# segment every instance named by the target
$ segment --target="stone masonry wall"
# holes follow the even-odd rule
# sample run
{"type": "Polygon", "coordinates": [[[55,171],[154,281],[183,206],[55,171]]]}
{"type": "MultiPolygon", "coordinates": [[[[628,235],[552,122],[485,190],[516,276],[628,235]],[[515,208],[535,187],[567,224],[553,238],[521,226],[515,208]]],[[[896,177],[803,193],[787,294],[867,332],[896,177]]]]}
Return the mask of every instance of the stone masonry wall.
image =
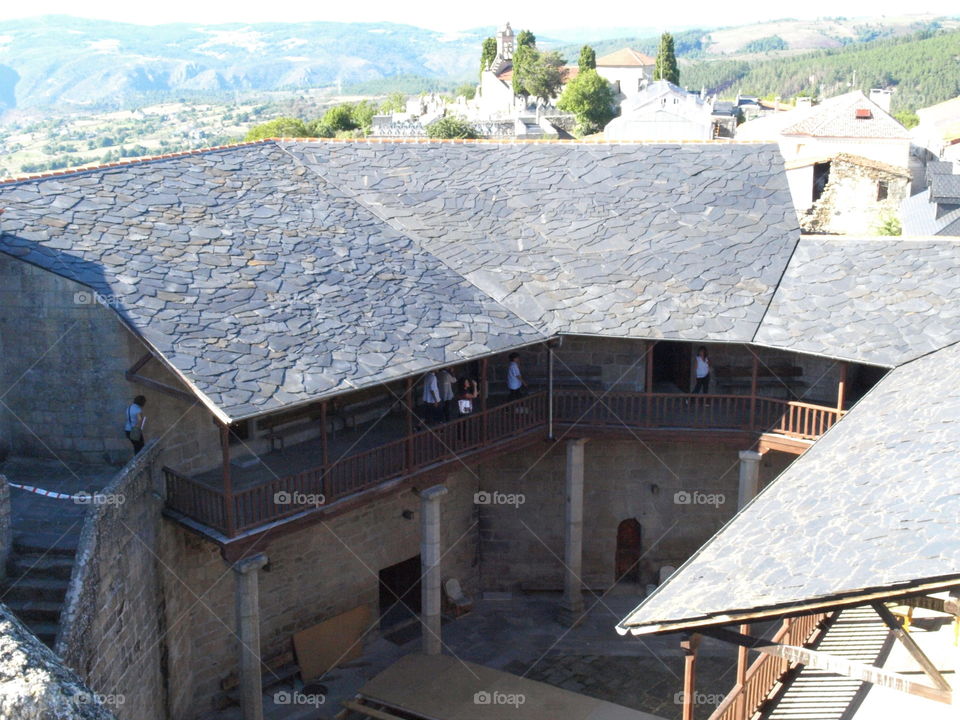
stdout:
{"type": "MultiPolygon", "coordinates": [[[[261,645],[264,659],[292,649],[291,635],[360,605],[368,605],[373,619],[379,616],[379,570],[420,554],[419,498],[409,489],[369,503],[358,509],[274,539],[264,550],[270,564],[260,573],[261,645]],[[403,517],[404,510],[414,511],[411,520],[403,517]]],[[[235,575],[213,545],[170,523],[164,533],[162,557],[172,571],[166,578],[168,605],[176,596],[194,598],[185,603],[187,613],[178,624],[189,629],[189,637],[180,637],[169,644],[171,659],[171,687],[181,694],[171,698],[171,716],[188,720],[216,707],[223,699],[222,683],[237,672],[234,603],[235,575]],[[179,669],[190,667],[189,677],[179,669]]],[[[479,482],[472,470],[454,472],[444,483],[450,491],[441,501],[444,546],[443,577],[458,577],[469,595],[479,590],[478,535],[474,498],[479,482]]]]}
{"type": "MultiPolygon", "coordinates": [[[[210,413],[201,407],[126,381],[125,372],[148,350],[127,328],[113,310],[94,301],[92,292],[82,285],[0,253],[0,385],[11,388],[0,407],[0,453],[49,457],[54,454],[66,462],[125,463],[133,451],[123,432],[124,411],[135,395],[148,397],[146,438],[164,436],[164,461],[188,473],[218,462],[218,435],[210,413]]],[[[185,390],[173,374],[152,360],[140,373],[185,390]]]]}
{"type": "MultiPolygon", "coordinates": [[[[591,587],[609,587],[614,579],[617,528],[621,521],[634,517],[642,526],[644,557],[641,566],[642,582],[651,582],[660,565],[678,566],[736,513],[739,465],[738,450],[720,445],[592,439],[585,445],[583,580],[591,587]],[[716,496],[714,503],[697,502],[708,498],[693,495],[716,496]],[[682,491],[690,494],[691,503],[683,503],[682,491]]],[[[481,582],[482,590],[562,589],[563,578],[565,445],[562,441],[549,450],[536,446],[491,460],[480,467],[481,489],[495,501],[480,508],[481,582]],[[523,504],[510,504],[510,498],[523,496],[523,504]]],[[[792,456],[770,452],[761,463],[761,483],[766,484],[792,460],[792,456]]]]}
{"type": "Polygon", "coordinates": [[[157,446],[152,442],[102,491],[86,516],[56,645],[56,651],[97,693],[115,700],[110,709],[122,720],[162,720],[168,716],[166,708],[164,606],[157,557],[162,502],[154,492],[158,478],[157,446]]]}

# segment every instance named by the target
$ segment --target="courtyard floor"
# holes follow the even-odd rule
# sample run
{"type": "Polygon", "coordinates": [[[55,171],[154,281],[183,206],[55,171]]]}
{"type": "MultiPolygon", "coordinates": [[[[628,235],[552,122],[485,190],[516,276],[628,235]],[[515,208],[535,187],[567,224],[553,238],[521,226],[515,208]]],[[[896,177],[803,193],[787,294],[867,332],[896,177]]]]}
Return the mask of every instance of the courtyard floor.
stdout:
{"type": "MultiPolygon", "coordinates": [[[[590,609],[580,624],[572,629],[558,621],[561,595],[554,593],[514,596],[505,595],[478,600],[471,613],[443,624],[444,653],[454,657],[653,714],[668,720],[679,720],[681,713],[679,693],[682,688],[683,662],[679,636],[635,638],[618,636],[613,627],[639,603],[640,597],[629,585],[599,599],[585,592],[585,608],[590,609]]],[[[304,691],[324,694],[324,704],[311,707],[275,704],[274,694],[291,688],[276,687],[264,695],[265,717],[269,720],[298,720],[332,718],[342,709],[341,701],[352,698],[366,682],[405,654],[420,651],[420,640],[418,636],[399,646],[381,636],[367,643],[362,657],[335,669],[315,682],[324,687],[304,691]]],[[[705,637],[701,643],[697,665],[697,720],[705,720],[734,683],[737,650],[705,637]]],[[[233,720],[241,715],[236,707],[209,716],[211,720],[233,720]]],[[[303,691],[302,683],[294,689],[303,691]]]]}

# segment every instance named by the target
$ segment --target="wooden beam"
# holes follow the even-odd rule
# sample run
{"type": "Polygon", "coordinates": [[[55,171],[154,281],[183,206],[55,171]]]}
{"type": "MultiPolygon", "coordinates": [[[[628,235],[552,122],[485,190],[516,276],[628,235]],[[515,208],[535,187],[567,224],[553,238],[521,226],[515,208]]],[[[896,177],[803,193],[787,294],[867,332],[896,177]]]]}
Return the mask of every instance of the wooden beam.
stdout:
{"type": "Polygon", "coordinates": [[[758,445],[758,452],[763,454],[771,450],[785,452],[797,455],[800,455],[813,446],[813,441],[807,441],[774,434],[765,433],[760,436],[760,441],[758,445]]]}
{"type": "Polygon", "coordinates": [[[781,658],[793,663],[799,663],[820,669],[946,704],[952,704],[952,692],[917,683],[901,675],[858,662],[845,659],[823,652],[802,647],[781,644],[719,628],[704,628],[701,633],[722,641],[748,647],[755,651],[781,658]]]}
{"type": "Polygon", "coordinates": [[[220,432],[222,456],[222,476],[225,510],[225,524],[228,537],[233,537],[236,532],[236,524],[234,514],[234,501],[230,461],[229,433],[230,434],[229,426],[225,424],[220,424],[220,432]]]}
{"type": "Polygon", "coordinates": [[[412,438],[414,430],[413,416],[413,378],[407,377],[404,395],[404,403],[406,407],[406,432],[405,455],[405,465],[408,475],[411,471],[413,466],[413,440],[412,438]]]}
{"type": "Polygon", "coordinates": [[[124,375],[128,381],[144,386],[161,393],[183,400],[190,402],[194,402],[199,399],[191,394],[156,380],[149,378],[127,371],[124,375]]]}
{"type": "Polygon", "coordinates": [[[753,358],[751,376],[751,398],[749,426],[752,431],[756,426],[756,421],[757,389],[759,365],[759,360],[758,356],[754,351],[753,358]]]}
{"type": "Polygon", "coordinates": [[[844,407],[846,391],[848,363],[843,361],[840,365],[840,376],[838,384],[838,392],[837,409],[842,411],[844,407]]]}
{"type": "Polygon", "coordinates": [[[880,617],[938,688],[948,692],[952,690],[951,686],[944,678],[941,673],[894,616],[882,601],[878,601],[871,604],[880,617]]]}
{"type": "Polygon", "coordinates": [[[151,353],[146,353],[130,368],[126,372],[127,375],[135,374],[147,364],[153,356],[151,353]]]}
{"type": "Polygon", "coordinates": [[[915,596],[892,601],[897,604],[917,608],[925,609],[950,615],[960,616],[960,599],[951,597],[946,599],[927,596],[915,596]]]}

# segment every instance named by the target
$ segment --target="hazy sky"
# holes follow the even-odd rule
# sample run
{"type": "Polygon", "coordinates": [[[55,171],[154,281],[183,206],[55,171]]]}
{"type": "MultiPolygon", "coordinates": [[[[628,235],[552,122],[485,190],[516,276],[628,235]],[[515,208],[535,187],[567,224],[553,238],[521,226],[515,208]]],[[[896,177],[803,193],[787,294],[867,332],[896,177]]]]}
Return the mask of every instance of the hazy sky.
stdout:
{"type": "Polygon", "coordinates": [[[158,2],[136,2],[113,0],[35,0],[31,2],[0,2],[0,19],[48,14],[64,14],[145,24],[172,22],[220,23],[229,22],[370,21],[392,21],[446,31],[498,25],[507,20],[516,28],[532,28],[542,33],[559,30],[582,31],[592,28],[622,27],[626,31],[638,28],[668,28],[735,25],[787,16],[805,18],[842,15],[852,16],[902,15],[905,7],[912,13],[957,14],[957,0],[920,0],[906,4],[889,0],[810,0],[800,3],[721,2],[702,0],[688,0],[682,3],[650,3],[637,0],[608,0],[595,6],[581,1],[560,0],[550,3],[493,1],[480,3],[454,0],[415,0],[408,2],[393,0],[363,0],[359,2],[332,2],[328,0],[285,0],[281,3],[213,0],[162,0],[158,2]]]}

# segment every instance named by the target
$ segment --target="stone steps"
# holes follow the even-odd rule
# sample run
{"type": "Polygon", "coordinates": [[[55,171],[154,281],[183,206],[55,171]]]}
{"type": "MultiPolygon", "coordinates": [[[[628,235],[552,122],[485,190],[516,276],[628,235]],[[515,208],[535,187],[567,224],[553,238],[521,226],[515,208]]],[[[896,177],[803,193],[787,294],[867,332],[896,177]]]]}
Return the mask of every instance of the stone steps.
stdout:
{"type": "Polygon", "coordinates": [[[55,642],[74,563],[79,535],[79,530],[66,535],[54,530],[20,533],[15,536],[7,570],[7,579],[0,590],[0,599],[41,641],[52,648],[55,642]]]}

